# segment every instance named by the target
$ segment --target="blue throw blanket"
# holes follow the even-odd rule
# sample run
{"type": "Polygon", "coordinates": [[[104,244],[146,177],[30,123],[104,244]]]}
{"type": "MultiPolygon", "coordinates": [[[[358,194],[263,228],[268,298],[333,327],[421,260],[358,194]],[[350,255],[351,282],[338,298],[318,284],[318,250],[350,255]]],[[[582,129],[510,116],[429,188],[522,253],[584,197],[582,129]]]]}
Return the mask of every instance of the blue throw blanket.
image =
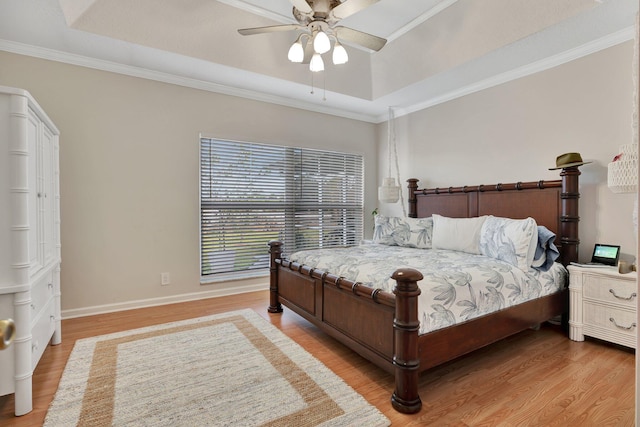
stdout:
{"type": "Polygon", "coordinates": [[[559,251],[553,242],[554,242],[556,235],[544,226],[538,226],[538,242],[532,266],[536,269],[542,271],[548,271],[559,256],[559,251]]]}

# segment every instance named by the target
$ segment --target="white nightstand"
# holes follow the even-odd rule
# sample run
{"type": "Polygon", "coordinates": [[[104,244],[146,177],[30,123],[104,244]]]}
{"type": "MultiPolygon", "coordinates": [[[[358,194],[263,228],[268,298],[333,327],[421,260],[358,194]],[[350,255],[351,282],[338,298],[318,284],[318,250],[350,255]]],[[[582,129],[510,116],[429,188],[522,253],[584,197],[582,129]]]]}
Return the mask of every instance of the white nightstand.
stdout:
{"type": "Polygon", "coordinates": [[[568,269],[570,274],[570,292],[569,337],[575,341],[584,341],[584,335],[589,336],[630,347],[636,348],[637,322],[636,317],[638,293],[637,280],[637,273],[619,274],[615,268],[595,268],[570,265],[568,269]]]}

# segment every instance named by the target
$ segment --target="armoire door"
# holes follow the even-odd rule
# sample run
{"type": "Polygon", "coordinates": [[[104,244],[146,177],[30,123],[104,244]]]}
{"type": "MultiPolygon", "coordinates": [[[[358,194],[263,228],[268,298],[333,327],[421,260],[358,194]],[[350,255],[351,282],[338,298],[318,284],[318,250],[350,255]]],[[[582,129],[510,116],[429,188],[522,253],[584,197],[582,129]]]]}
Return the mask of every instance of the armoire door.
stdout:
{"type": "Polygon", "coordinates": [[[43,268],[43,260],[40,234],[41,234],[40,216],[39,212],[40,208],[40,204],[39,200],[41,175],[39,165],[40,156],[38,154],[40,148],[39,146],[40,120],[30,108],[28,111],[27,129],[28,167],[28,186],[29,190],[28,205],[28,222],[29,232],[28,230],[29,241],[28,245],[30,266],[29,270],[30,276],[33,276],[43,268]]]}
{"type": "Polygon", "coordinates": [[[54,166],[55,156],[54,144],[55,136],[51,131],[30,108],[28,120],[28,134],[29,202],[28,210],[29,214],[29,245],[30,275],[33,276],[56,259],[54,230],[55,224],[55,170],[54,166]]]}
{"type": "Polygon", "coordinates": [[[48,266],[55,258],[54,223],[55,217],[54,213],[55,197],[54,154],[54,136],[50,130],[43,124],[41,124],[41,153],[42,157],[41,164],[42,183],[40,200],[41,208],[40,212],[42,228],[42,233],[43,265],[48,266]]]}

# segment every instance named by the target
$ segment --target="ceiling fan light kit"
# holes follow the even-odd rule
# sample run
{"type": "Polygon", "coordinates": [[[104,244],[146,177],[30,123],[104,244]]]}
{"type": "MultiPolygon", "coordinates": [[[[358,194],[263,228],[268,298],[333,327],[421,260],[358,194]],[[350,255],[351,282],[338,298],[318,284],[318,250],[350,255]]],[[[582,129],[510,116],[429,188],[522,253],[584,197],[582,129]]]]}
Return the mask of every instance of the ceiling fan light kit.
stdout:
{"type": "Polygon", "coordinates": [[[334,64],[339,65],[346,63],[348,60],[348,55],[346,49],[336,40],[335,44],[332,57],[333,61],[334,64]]]}
{"type": "Polygon", "coordinates": [[[301,30],[302,32],[290,48],[288,54],[288,59],[295,63],[308,63],[311,72],[324,71],[324,62],[321,55],[331,50],[331,39],[335,40],[332,56],[332,60],[335,65],[345,64],[348,60],[347,52],[338,39],[338,33],[342,40],[376,51],[380,50],[386,43],[385,39],[347,27],[335,25],[341,20],[379,1],[380,0],[289,0],[293,5],[293,16],[300,24],[295,24],[241,29],[237,31],[243,35],[249,35],[282,31],[301,30]],[[302,42],[305,35],[306,37],[305,43],[302,42]]]}
{"type": "Polygon", "coordinates": [[[298,63],[302,63],[304,58],[304,50],[301,42],[300,37],[292,45],[289,50],[288,54],[288,58],[291,62],[298,63]]]}
{"type": "Polygon", "coordinates": [[[331,44],[328,36],[324,31],[320,30],[314,35],[313,41],[314,51],[319,54],[323,54],[329,51],[331,47],[331,44]]]}
{"type": "Polygon", "coordinates": [[[312,72],[316,72],[323,71],[324,69],[324,63],[320,54],[318,53],[314,53],[310,62],[310,69],[312,72]]]}

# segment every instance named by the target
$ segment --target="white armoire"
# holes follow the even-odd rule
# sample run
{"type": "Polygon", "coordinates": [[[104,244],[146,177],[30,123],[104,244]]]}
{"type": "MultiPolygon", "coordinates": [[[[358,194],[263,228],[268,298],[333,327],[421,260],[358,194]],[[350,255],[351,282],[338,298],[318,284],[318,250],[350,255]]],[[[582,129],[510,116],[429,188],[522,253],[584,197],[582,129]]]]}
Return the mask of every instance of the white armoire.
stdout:
{"type": "Polygon", "coordinates": [[[15,415],[22,415],[32,411],[32,373],[48,344],[59,344],[61,340],[60,287],[60,217],[59,176],[59,131],[33,97],[25,90],[0,86],[0,319],[12,318],[15,322],[16,334],[12,345],[0,352],[0,396],[15,393],[15,415]]]}

